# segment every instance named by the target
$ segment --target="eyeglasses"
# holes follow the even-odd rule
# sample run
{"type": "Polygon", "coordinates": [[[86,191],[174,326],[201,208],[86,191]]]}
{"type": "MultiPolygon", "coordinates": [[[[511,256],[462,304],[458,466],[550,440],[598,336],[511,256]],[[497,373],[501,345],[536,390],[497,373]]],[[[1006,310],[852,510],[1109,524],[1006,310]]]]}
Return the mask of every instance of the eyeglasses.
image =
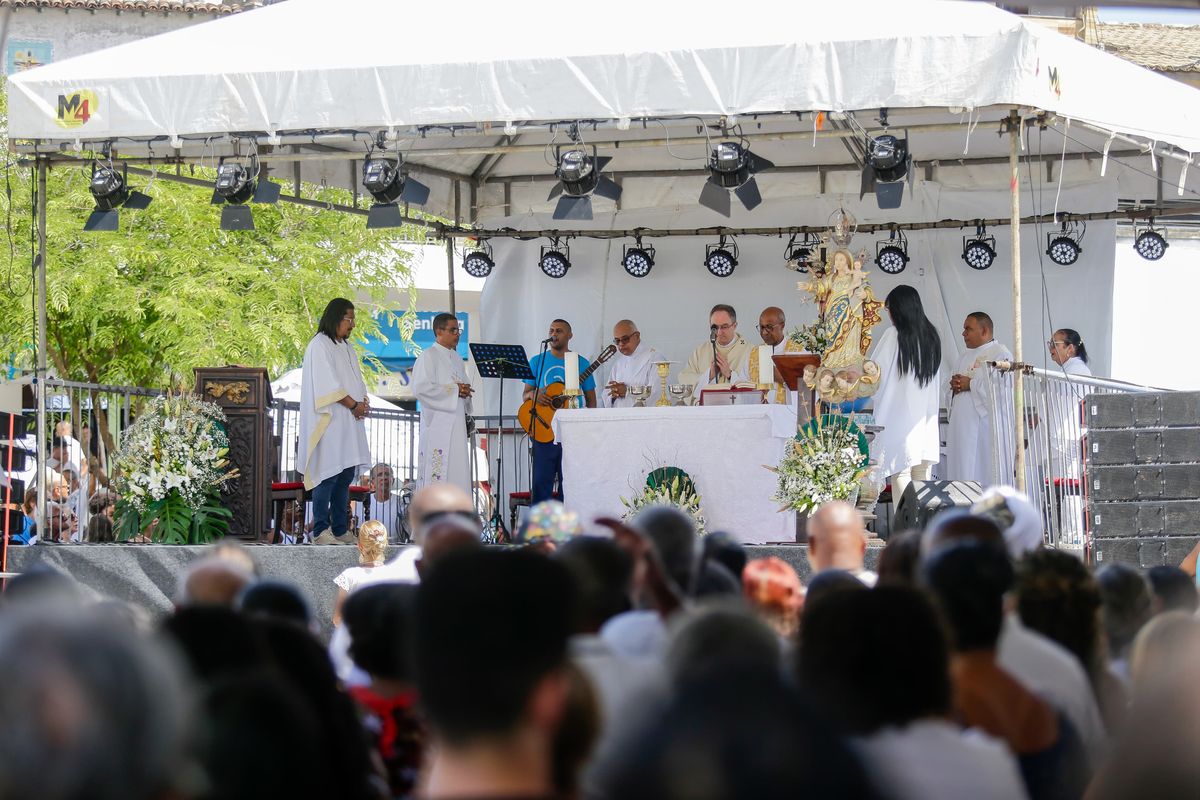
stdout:
{"type": "Polygon", "coordinates": [[[453,335],[462,333],[462,327],[448,327],[441,329],[442,331],[453,335]]]}
{"type": "Polygon", "coordinates": [[[757,326],[757,331],[762,332],[769,331],[774,329],[783,327],[784,323],[772,323],[774,324],[762,325],[757,326]]]}
{"type": "Polygon", "coordinates": [[[1052,340],[1048,342],[1048,346],[1051,348],[1058,346],[1062,346],[1064,347],[1069,346],[1069,342],[1063,341],[1052,340]]]}
{"type": "Polygon", "coordinates": [[[736,327],[736,322],[722,325],[717,325],[716,327],[719,331],[723,332],[731,330],[736,327]]]}
{"type": "Polygon", "coordinates": [[[612,341],[615,345],[622,346],[626,344],[636,337],[640,336],[640,332],[634,332],[634,333],[621,337],[614,337],[612,341]]]}

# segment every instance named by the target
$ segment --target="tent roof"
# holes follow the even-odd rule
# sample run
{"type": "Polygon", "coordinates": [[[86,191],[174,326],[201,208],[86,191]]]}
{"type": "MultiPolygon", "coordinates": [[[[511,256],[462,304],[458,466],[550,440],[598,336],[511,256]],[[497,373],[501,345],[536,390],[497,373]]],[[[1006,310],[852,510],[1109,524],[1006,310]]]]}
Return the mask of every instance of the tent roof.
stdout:
{"type": "Polygon", "coordinates": [[[550,0],[529,0],[517,13],[502,4],[470,2],[448,19],[443,6],[378,0],[291,0],[21,72],[9,81],[9,135],[59,147],[115,145],[123,155],[212,157],[269,144],[293,145],[304,161],[303,179],[350,185],[354,167],[334,162],[362,156],[374,137],[384,132],[418,170],[442,179],[427,209],[447,215],[468,201],[454,201],[451,181],[549,177],[553,152],[546,145],[568,141],[563,125],[582,120],[584,138],[608,149],[653,138],[654,146],[618,149],[611,168],[618,173],[693,170],[704,167],[704,134],[719,135],[721,126],[739,122],[759,153],[785,167],[835,163],[855,167],[854,143],[842,138],[799,139],[814,128],[813,111],[851,112],[847,120],[826,123],[825,137],[852,125],[878,130],[878,109],[889,108],[892,127],[944,124],[944,129],[923,128],[911,149],[920,161],[961,158],[967,143],[973,156],[1005,156],[1008,146],[994,136],[995,123],[1013,107],[1050,112],[1101,131],[1075,126],[1066,152],[1097,150],[1109,130],[1190,153],[1200,151],[1200,92],[983,3],[953,2],[790,4],[742,0],[735,12],[684,11],[670,4],[616,0],[587,16],[550,0]],[[967,142],[955,126],[980,122],[986,134],[967,142]],[[73,99],[90,100],[86,122],[69,107],[73,99]],[[667,138],[693,140],[667,148],[667,138]]]}

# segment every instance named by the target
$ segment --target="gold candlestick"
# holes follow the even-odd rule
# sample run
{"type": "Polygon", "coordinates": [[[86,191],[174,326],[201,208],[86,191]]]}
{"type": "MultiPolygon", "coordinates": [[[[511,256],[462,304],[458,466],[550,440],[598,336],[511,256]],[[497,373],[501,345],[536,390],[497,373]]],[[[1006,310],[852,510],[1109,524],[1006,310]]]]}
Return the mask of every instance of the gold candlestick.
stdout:
{"type": "Polygon", "coordinates": [[[663,407],[671,405],[668,395],[667,382],[669,374],[670,361],[662,361],[655,364],[661,380],[662,388],[662,394],[656,403],[656,407],[663,407]]]}

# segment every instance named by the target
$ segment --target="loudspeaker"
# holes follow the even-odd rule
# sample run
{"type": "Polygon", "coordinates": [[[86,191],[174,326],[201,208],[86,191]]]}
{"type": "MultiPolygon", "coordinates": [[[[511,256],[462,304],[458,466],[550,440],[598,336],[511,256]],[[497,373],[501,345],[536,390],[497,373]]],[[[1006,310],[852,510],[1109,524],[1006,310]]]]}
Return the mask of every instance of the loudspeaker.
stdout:
{"type": "Polygon", "coordinates": [[[978,500],[983,491],[980,483],[971,481],[914,481],[906,489],[896,505],[892,531],[902,531],[908,529],[924,529],[931,518],[941,511],[951,508],[968,508],[978,500]]]}

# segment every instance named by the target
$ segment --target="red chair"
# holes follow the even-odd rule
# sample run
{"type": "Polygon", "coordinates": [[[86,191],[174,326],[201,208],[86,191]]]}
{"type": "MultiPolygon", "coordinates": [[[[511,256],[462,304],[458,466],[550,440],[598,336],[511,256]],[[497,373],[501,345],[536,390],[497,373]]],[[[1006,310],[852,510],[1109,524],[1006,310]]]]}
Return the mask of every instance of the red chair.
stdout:
{"type": "MultiPolygon", "coordinates": [[[[284,508],[287,502],[295,502],[301,530],[306,522],[306,502],[311,500],[312,490],[305,490],[303,482],[296,482],[276,482],[271,484],[271,492],[272,510],[275,526],[270,543],[276,543],[282,540],[279,529],[283,515],[284,508]]],[[[350,488],[350,503],[361,503],[372,491],[370,487],[353,485],[350,488]]],[[[303,537],[297,537],[296,541],[297,545],[302,542],[303,537]]]]}

